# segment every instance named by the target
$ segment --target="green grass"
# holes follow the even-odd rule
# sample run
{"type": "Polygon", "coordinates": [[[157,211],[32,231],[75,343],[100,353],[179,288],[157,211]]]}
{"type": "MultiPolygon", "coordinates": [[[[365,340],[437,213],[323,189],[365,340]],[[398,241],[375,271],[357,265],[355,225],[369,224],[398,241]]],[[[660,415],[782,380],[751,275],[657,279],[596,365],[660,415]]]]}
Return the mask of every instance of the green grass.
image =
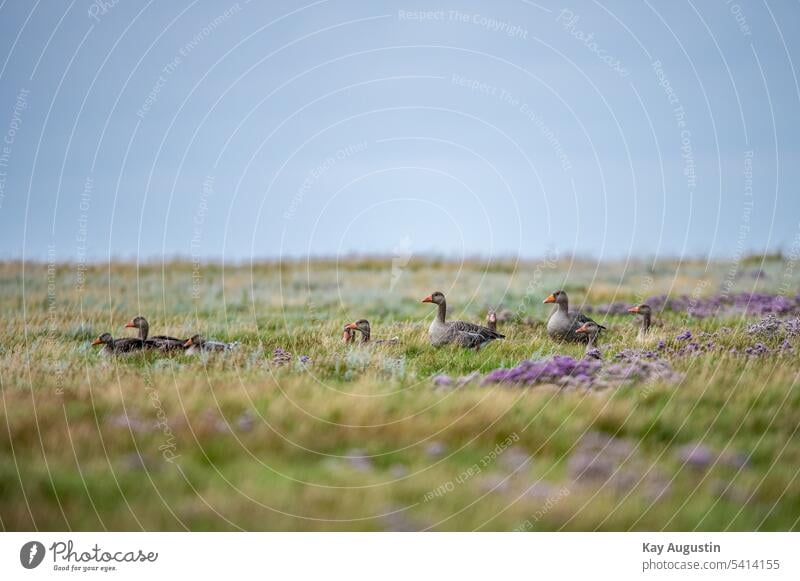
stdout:
{"type": "MultiPolygon", "coordinates": [[[[431,377],[441,373],[456,377],[515,365],[524,359],[557,353],[582,357],[583,347],[552,344],[541,325],[507,324],[500,329],[508,337],[478,352],[428,346],[426,331],[434,310],[418,300],[435,289],[446,292],[452,316],[480,322],[496,303],[542,322],[550,311],[540,301],[555,288],[567,288],[574,303],[600,303],[668,292],[718,292],[730,265],[705,263],[563,264],[412,261],[392,288],[391,259],[353,259],[342,261],[205,267],[194,297],[192,264],[89,266],[83,287],[76,286],[76,265],[21,264],[0,263],[0,301],[5,320],[0,332],[0,523],[5,530],[239,530],[476,530],[797,530],[800,525],[798,351],[753,359],[740,354],[753,340],[743,332],[750,319],[735,316],[697,321],[672,312],[660,317],[656,335],[670,342],[685,328],[714,332],[727,325],[713,353],[672,360],[683,382],[630,385],[598,392],[563,392],[552,386],[520,388],[471,383],[454,389],[435,388],[431,377]],[[102,331],[125,337],[124,323],[137,313],[147,316],[153,332],[241,341],[238,351],[209,358],[138,356],[112,359],[101,357],[88,343],[102,331]],[[574,464],[597,431],[614,439],[613,475],[575,478],[574,464]],[[370,320],[375,338],[399,336],[400,344],[366,349],[341,344],[341,326],[362,316],[370,320]],[[722,461],[698,468],[683,463],[680,447],[698,442],[724,457],[737,453],[748,458],[744,467],[722,461]],[[271,362],[276,346],[292,352],[296,360],[280,367],[271,362]],[[308,366],[296,362],[300,354],[311,357],[308,366]]],[[[637,346],[635,320],[610,316],[602,348],[606,362],[622,349],[637,346]]],[[[768,278],[736,280],[734,290],[777,292],[789,271],[778,256],[762,267],[768,278]]]]}

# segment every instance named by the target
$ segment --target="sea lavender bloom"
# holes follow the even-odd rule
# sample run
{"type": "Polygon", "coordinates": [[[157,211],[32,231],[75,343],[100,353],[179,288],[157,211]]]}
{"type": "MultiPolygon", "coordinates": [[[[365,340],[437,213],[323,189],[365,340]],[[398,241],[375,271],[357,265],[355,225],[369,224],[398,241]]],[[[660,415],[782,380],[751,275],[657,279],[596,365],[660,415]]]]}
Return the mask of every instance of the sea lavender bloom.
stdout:
{"type": "Polygon", "coordinates": [[[688,330],[684,330],[683,332],[676,337],[676,339],[680,341],[684,341],[688,340],[692,338],[692,332],[688,330]]]}
{"type": "Polygon", "coordinates": [[[750,346],[745,349],[745,353],[749,356],[762,356],[770,354],[770,349],[762,343],[757,343],[754,345],[750,346]]]}
{"type": "Polygon", "coordinates": [[[453,379],[449,375],[441,374],[434,377],[433,380],[434,385],[439,386],[449,386],[453,384],[453,379]]]}
{"type": "Polygon", "coordinates": [[[787,337],[795,337],[800,336],[800,317],[796,317],[791,319],[785,320],[783,322],[783,327],[787,337]]]}
{"type": "Polygon", "coordinates": [[[773,314],[769,314],[759,322],[752,324],[747,327],[747,334],[766,337],[772,337],[776,335],[781,328],[783,323],[773,314]]]}
{"type": "Polygon", "coordinates": [[[655,309],[686,313],[699,318],[714,316],[726,312],[765,315],[772,313],[777,315],[800,314],[800,294],[791,297],[761,293],[739,293],[731,295],[716,295],[708,297],[691,297],[684,295],[671,297],[663,295],[648,298],[645,302],[655,309]]]}
{"type": "Polygon", "coordinates": [[[601,360],[602,358],[602,354],[599,348],[593,347],[595,348],[588,349],[585,354],[585,357],[590,359],[594,359],[601,360]]]}
{"type": "Polygon", "coordinates": [[[525,360],[516,367],[509,369],[497,369],[489,373],[484,380],[485,383],[511,383],[532,385],[546,383],[564,384],[569,380],[576,380],[581,382],[590,383],[592,377],[602,365],[599,361],[592,359],[585,359],[577,360],[568,356],[554,356],[553,358],[537,361],[525,360]]]}
{"type": "Polygon", "coordinates": [[[291,353],[281,347],[276,347],[273,352],[272,363],[275,365],[283,365],[290,362],[293,357],[291,353]]]}

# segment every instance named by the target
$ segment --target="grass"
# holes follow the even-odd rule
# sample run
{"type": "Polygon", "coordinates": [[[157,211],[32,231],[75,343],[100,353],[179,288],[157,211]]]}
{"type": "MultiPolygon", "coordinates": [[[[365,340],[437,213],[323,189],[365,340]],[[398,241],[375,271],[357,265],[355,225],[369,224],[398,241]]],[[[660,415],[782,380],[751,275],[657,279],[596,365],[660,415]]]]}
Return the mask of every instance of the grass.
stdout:
{"type": "MultiPolygon", "coordinates": [[[[452,316],[480,322],[491,304],[543,322],[549,311],[540,301],[555,288],[566,288],[574,304],[638,300],[658,293],[714,294],[728,280],[730,264],[691,263],[625,264],[557,263],[411,261],[392,286],[391,259],[355,259],[194,269],[191,263],[91,266],[0,263],[0,301],[5,320],[0,332],[0,522],[4,530],[405,530],[796,530],[800,527],[798,350],[750,358],[742,352],[755,341],[744,330],[756,319],[735,313],[704,320],[669,312],[658,315],[657,336],[672,345],[683,329],[717,333],[715,351],[670,359],[683,381],[625,385],[601,391],[565,391],[549,385],[520,388],[471,382],[462,387],[435,387],[432,378],[443,373],[455,378],[557,353],[583,357],[583,347],[551,343],[541,325],[500,324],[507,338],[478,352],[430,348],[425,334],[434,309],[418,301],[434,289],[446,292],[452,316]],[[125,337],[124,323],[137,313],[147,316],[153,332],[241,341],[240,349],[222,356],[162,358],[149,353],[123,358],[103,358],[88,343],[102,331],[125,337]],[[370,320],[375,338],[399,336],[399,344],[364,349],[341,344],[342,324],[362,317],[370,320]],[[698,444],[713,455],[709,461],[686,461],[686,451],[698,444]],[[286,365],[272,362],[277,346],[295,355],[286,365]]],[[[780,256],[758,265],[762,278],[739,276],[733,290],[775,292],[799,282],[780,256]]],[[[610,315],[601,348],[607,362],[623,349],[637,346],[634,319],[610,315]]]]}

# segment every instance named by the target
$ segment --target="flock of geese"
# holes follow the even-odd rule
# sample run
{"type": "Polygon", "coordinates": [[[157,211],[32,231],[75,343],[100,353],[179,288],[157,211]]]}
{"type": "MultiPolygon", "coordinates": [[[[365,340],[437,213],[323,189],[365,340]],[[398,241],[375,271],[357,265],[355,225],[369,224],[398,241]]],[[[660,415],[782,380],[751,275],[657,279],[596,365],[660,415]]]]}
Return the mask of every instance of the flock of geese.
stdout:
{"type": "MultiPolygon", "coordinates": [[[[138,329],[138,337],[131,337],[114,339],[110,333],[102,333],[91,345],[103,346],[103,352],[107,354],[123,354],[149,350],[164,352],[183,352],[190,355],[202,352],[221,352],[233,349],[239,344],[208,340],[199,334],[186,339],[182,339],[163,335],[149,336],[149,324],[143,316],[137,316],[129,321],[124,327],[138,329]]],[[[444,294],[437,290],[420,301],[438,306],[437,314],[430,326],[428,333],[431,345],[435,347],[451,344],[478,351],[483,345],[506,337],[497,331],[497,317],[494,311],[489,312],[486,326],[464,321],[446,321],[447,307],[444,294]]],[[[547,334],[554,340],[586,343],[587,350],[593,349],[599,336],[606,328],[580,312],[570,311],[567,293],[559,289],[543,300],[544,304],[555,304],[555,308],[547,322],[547,334]]],[[[362,337],[361,343],[378,344],[395,344],[399,342],[399,338],[372,340],[370,324],[365,318],[345,325],[343,332],[344,343],[354,343],[357,331],[362,337]]],[[[651,308],[645,303],[628,309],[629,313],[641,316],[640,338],[645,338],[651,325],[651,308]]]]}

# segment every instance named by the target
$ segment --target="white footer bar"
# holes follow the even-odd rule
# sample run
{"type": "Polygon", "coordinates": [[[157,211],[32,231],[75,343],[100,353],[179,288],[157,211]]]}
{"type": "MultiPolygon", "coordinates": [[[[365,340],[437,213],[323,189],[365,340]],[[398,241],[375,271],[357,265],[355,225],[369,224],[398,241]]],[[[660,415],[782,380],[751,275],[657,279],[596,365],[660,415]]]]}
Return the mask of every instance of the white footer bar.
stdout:
{"type": "Polygon", "coordinates": [[[137,579],[148,578],[158,579],[190,573],[201,574],[203,579],[254,572],[268,579],[302,579],[313,578],[357,580],[430,579],[543,579],[555,575],[572,579],[585,574],[587,579],[767,579],[771,580],[800,579],[799,533],[335,533],[0,533],[0,579],[74,578],[137,579]]]}

